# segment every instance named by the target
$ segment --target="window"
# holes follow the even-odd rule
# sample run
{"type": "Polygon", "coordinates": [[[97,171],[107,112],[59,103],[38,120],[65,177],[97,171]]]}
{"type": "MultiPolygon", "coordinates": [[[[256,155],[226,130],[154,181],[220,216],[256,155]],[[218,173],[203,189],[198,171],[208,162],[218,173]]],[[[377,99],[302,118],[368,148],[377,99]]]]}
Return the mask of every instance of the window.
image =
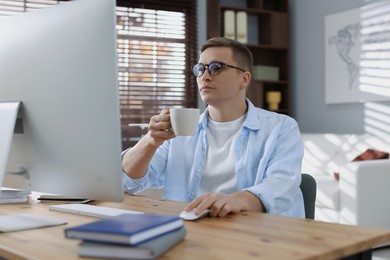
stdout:
{"type": "MultiPolygon", "coordinates": [[[[118,76],[120,100],[122,135],[122,148],[125,149],[135,144],[139,139],[142,133],[142,128],[129,127],[129,124],[148,123],[151,116],[160,113],[161,109],[169,107],[197,107],[197,91],[195,79],[191,72],[191,66],[196,63],[197,55],[197,13],[197,1],[189,0],[178,1],[174,0],[139,0],[125,1],[117,0],[117,29],[118,37],[117,41],[118,59],[118,76]]],[[[0,0],[0,15],[12,15],[23,12],[54,5],[64,1],[50,0],[0,0]]]]}
{"type": "Polygon", "coordinates": [[[158,114],[163,108],[172,107],[197,107],[197,91],[194,78],[191,72],[191,65],[195,63],[197,54],[196,37],[196,1],[187,0],[179,1],[156,0],[152,1],[140,1],[117,1],[118,59],[122,133],[122,145],[124,149],[135,144],[142,132],[142,128],[129,127],[129,124],[148,123],[151,116],[158,114]]]}

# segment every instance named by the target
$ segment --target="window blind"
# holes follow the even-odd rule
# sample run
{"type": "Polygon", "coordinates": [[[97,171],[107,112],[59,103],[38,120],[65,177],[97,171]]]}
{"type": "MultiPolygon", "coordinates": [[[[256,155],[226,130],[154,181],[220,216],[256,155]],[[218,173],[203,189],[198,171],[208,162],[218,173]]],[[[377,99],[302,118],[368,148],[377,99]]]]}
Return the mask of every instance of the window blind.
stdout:
{"type": "Polygon", "coordinates": [[[130,124],[148,123],[151,116],[160,113],[163,108],[178,107],[197,107],[197,90],[194,77],[191,72],[191,66],[195,63],[196,55],[196,4],[191,1],[162,1],[117,1],[118,60],[122,134],[122,143],[123,149],[134,145],[142,134],[142,128],[136,127],[129,127],[130,124]]]}
{"type": "Polygon", "coordinates": [[[129,118],[126,123],[137,122],[148,122],[149,118],[164,107],[183,106],[185,97],[185,49],[184,34],[185,30],[184,25],[184,17],[182,13],[153,10],[149,9],[127,8],[119,8],[118,24],[118,58],[120,101],[124,113],[123,118],[129,118]]]}
{"type": "Polygon", "coordinates": [[[62,1],[58,0],[0,0],[0,16],[13,15],[23,12],[30,11],[37,9],[48,7],[55,5],[62,1]]]}

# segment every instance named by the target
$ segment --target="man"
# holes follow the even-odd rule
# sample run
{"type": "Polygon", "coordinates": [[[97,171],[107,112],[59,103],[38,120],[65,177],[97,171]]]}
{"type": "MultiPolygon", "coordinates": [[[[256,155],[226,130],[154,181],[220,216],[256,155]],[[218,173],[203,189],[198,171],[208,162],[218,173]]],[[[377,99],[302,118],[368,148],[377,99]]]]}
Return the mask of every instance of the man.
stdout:
{"type": "Polygon", "coordinates": [[[193,68],[201,98],[208,106],[200,118],[196,133],[192,136],[184,136],[176,137],[171,130],[169,111],[164,109],[160,114],[152,117],[149,124],[149,131],[134,147],[124,152],[122,166],[125,173],[125,188],[130,194],[148,187],[164,187],[164,198],[190,202],[185,208],[186,212],[195,209],[196,215],[209,208],[211,217],[223,217],[229,214],[244,211],[257,211],[296,217],[304,217],[303,197],[299,188],[301,177],[301,166],[303,154],[303,148],[297,123],[290,117],[256,108],[246,97],[246,92],[250,83],[253,60],[251,52],[245,45],[230,39],[219,37],[208,40],[201,48],[199,62],[193,68]]]}

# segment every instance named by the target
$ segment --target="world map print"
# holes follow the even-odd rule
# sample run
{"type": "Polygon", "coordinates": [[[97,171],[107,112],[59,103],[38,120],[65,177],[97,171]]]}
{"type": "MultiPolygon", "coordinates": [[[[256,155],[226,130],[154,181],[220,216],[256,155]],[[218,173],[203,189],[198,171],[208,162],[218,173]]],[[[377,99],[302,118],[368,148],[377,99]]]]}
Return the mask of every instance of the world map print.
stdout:
{"type": "Polygon", "coordinates": [[[325,104],[335,104],[390,100],[390,53],[390,1],[385,1],[346,11],[325,16],[325,104]]]}
{"type": "Polygon", "coordinates": [[[350,89],[351,89],[359,73],[359,65],[354,60],[351,55],[352,50],[358,45],[357,43],[360,39],[359,40],[360,27],[361,29],[360,23],[354,23],[356,24],[349,25],[343,28],[338,31],[337,35],[330,37],[328,41],[330,45],[334,44],[337,48],[337,52],[342,61],[346,64],[349,80],[348,84],[350,89]]]}

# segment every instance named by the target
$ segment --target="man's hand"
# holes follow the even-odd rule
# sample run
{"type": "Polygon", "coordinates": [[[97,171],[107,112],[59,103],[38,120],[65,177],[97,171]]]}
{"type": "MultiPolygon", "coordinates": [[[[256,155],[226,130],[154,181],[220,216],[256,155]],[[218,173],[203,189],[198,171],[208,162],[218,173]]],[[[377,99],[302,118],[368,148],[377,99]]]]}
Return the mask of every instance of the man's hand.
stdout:
{"type": "Polygon", "coordinates": [[[260,200],[256,196],[249,192],[245,191],[241,192],[238,192],[231,194],[226,195],[217,193],[207,193],[200,196],[195,199],[185,207],[185,211],[190,211],[195,208],[196,208],[195,214],[200,214],[203,210],[207,209],[211,209],[210,216],[213,217],[224,217],[231,213],[235,214],[244,211],[257,211],[264,212],[264,208],[260,200]]]}
{"type": "Polygon", "coordinates": [[[176,136],[174,134],[171,130],[172,126],[170,121],[169,110],[165,109],[163,109],[159,115],[154,115],[156,116],[151,117],[148,127],[148,131],[147,136],[146,134],[149,143],[157,147],[161,145],[163,142],[172,138],[176,136]]]}

